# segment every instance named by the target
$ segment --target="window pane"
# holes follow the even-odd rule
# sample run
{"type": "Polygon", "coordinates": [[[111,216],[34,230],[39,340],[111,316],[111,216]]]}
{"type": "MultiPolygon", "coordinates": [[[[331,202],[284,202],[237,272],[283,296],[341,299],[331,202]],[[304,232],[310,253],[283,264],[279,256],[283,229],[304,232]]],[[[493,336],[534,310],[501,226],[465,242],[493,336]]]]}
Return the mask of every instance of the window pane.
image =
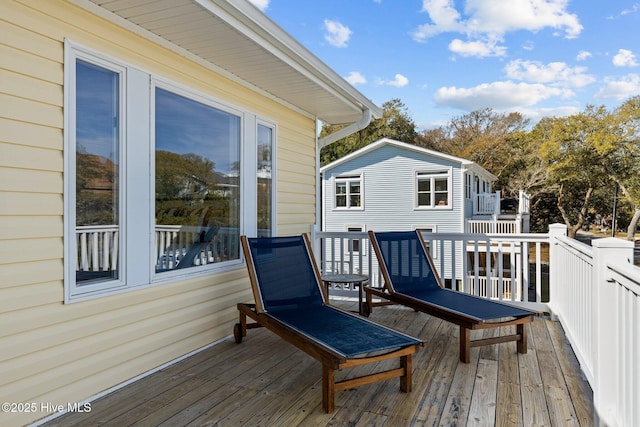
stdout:
{"type": "Polygon", "coordinates": [[[350,197],[350,207],[360,207],[361,205],[361,201],[360,203],[361,198],[359,194],[351,194],[350,197]]]}
{"type": "Polygon", "coordinates": [[[156,271],[160,272],[169,270],[187,268],[239,258],[240,193],[239,188],[240,164],[240,117],[231,114],[161,89],[155,89],[155,169],[156,271]]]}
{"type": "Polygon", "coordinates": [[[119,108],[119,77],[118,73],[78,60],[76,64],[76,177],[76,238],[78,257],[76,272],[76,284],[81,285],[119,278],[117,257],[118,253],[119,215],[119,167],[120,163],[119,140],[120,115],[119,108]]]}
{"type": "Polygon", "coordinates": [[[350,190],[349,190],[351,194],[360,194],[360,183],[358,182],[350,182],[350,190]]]}
{"type": "Polygon", "coordinates": [[[430,190],[431,185],[430,180],[426,179],[428,180],[419,180],[418,183],[418,191],[421,192],[429,192],[430,190]]]}
{"type": "Polygon", "coordinates": [[[444,206],[448,205],[448,200],[447,193],[436,193],[434,197],[435,197],[436,204],[439,206],[444,206]]]}
{"type": "Polygon", "coordinates": [[[346,195],[340,195],[336,196],[336,207],[346,207],[347,204],[346,203],[347,200],[346,195]]]}
{"type": "Polygon", "coordinates": [[[273,234],[272,220],[273,216],[273,193],[272,170],[273,142],[273,129],[262,125],[258,125],[257,158],[257,183],[258,187],[257,192],[257,237],[271,237],[273,234]]]}
{"type": "Polygon", "coordinates": [[[418,205],[421,206],[430,206],[431,204],[431,197],[430,193],[419,193],[418,196],[418,205]]]}
{"type": "Polygon", "coordinates": [[[346,183],[344,182],[337,182],[336,185],[336,195],[341,195],[346,194],[346,183]]]}
{"type": "Polygon", "coordinates": [[[435,182],[435,191],[447,191],[447,186],[448,180],[446,179],[436,179],[435,182]]]}

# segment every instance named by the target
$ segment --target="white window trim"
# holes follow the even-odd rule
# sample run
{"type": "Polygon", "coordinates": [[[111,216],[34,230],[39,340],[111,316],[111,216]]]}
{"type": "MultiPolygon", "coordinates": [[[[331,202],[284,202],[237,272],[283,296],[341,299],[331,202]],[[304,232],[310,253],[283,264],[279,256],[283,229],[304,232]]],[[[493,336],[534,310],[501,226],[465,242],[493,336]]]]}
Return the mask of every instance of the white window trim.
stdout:
{"type": "Polygon", "coordinates": [[[155,193],[154,168],[154,97],[156,86],[240,117],[240,158],[241,166],[240,189],[240,234],[255,234],[257,227],[257,173],[255,165],[257,158],[257,123],[273,128],[273,217],[272,222],[275,235],[277,220],[276,189],[277,123],[235,106],[225,100],[220,100],[191,88],[173,82],[153,73],[145,71],[125,62],[69,40],[65,38],[64,96],[64,221],[64,303],[71,303],[150,287],[186,279],[242,268],[245,262],[241,250],[238,259],[209,264],[200,267],[156,274],[152,255],[155,244],[154,227],[155,218],[152,198],[155,193]],[[120,167],[120,221],[118,259],[120,274],[117,280],[77,286],[75,279],[77,254],[76,250],[75,179],[76,175],[75,154],[75,85],[75,64],[78,59],[122,73],[120,80],[120,167]],[[127,140],[146,141],[146,144],[126,144],[127,140]],[[148,123],[148,126],[127,126],[127,123],[148,123]],[[135,157],[139,162],[127,161],[135,157]],[[127,228],[128,223],[137,225],[127,228]],[[129,257],[135,257],[135,262],[131,261],[129,257]]]}
{"type": "Polygon", "coordinates": [[[126,261],[126,248],[123,237],[127,233],[126,223],[123,219],[126,208],[126,187],[120,186],[119,190],[119,207],[118,218],[120,218],[118,248],[119,257],[118,264],[119,274],[118,279],[93,284],[77,285],[76,278],[77,245],[76,240],[76,134],[76,65],[76,61],[81,60],[114,72],[119,74],[118,101],[119,121],[119,150],[121,154],[119,172],[120,180],[126,179],[126,161],[123,151],[126,146],[127,112],[126,106],[127,88],[127,69],[121,62],[102,54],[69,41],[65,39],[64,96],[64,158],[63,162],[64,168],[63,180],[64,184],[64,226],[64,302],[83,299],[88,295],[105,293],[104,288],[116,291],[126,288],[126,269],[128,265],[126,261]]]}
{"type": "MultiPolygon", "coordinates": [[[[453,199],[452,176],[452,167],[444,168],[418,169],[414,170],[413,179],[414,210],[453,210],[453,199]],[[446,173],[448,193],[448,204],[444,206],[433,205],[429,206],[420,206],[419,203],[418,188],[419,175],[427,175],[434,177],[439,175],[443,177],[446,173]]],[[[434,192],[434,186],[432,186],[432,195],[431,199],[435,201],[434,192]]]]}
{"type": "MultiPolygon", "coordinates": [[[[272,156],[271,163],[272,161],[271,169],[272,191],[272,213],[271,217],[272,231],[272,236],[277,236],[277,223],[276,219],[277,197],[277,149],[278,141],[277,124],[262,117],[257,117],[255,129],[256,135],[256,146],[257,144],[257,134],[258,124],[270,128],[272,131],[272,156]]],[[[251,164],[257,165],[257,145],[255,149],[256,155],[255,161],[251,164]]],[[[257,189],[257,170],[256,175],[254,190],[257,189]]],[[[256,195],[256,215],[257,213],[257,193],[256,195]]]]}
{"type": "Polygon", "coordinates": [[[333,210],[338,211],[360,211],[364,210],[365,201],[364,198],[364,174],[360,173],[355,173],[353,174],[346,174],[333,177],[332,182],[332,190],[333,198],[332,202],[333,210]],[[346,194],[347,206],[343,207],[338,207],[336,201],[337,195],[335,191],[336,183],[341,181],[347,183],[347,192],[346,194]],[[359,181],[360,185],[360,206],[354,207],[350,207],[350,189],[349,182],[359,181]]]}

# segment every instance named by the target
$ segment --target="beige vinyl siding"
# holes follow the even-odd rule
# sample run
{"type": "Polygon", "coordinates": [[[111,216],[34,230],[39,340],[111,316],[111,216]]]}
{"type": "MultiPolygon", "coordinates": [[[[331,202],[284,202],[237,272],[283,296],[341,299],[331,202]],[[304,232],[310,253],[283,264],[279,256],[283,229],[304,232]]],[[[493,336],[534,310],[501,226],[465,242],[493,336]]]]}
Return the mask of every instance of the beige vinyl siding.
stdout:
{"type": "MultiPolygon", "coordinates": [[[[233,322],[237,321],[236,302],[253,300],[244,269],[156,286],[72,304],[63,304],[63,160],[64,42],[65,38],[176,83],[212,96],[229,105],[246,110],[277,124],[277,229],[280,235],[307,232],[315,221],[315,121],[254,92],[176,54],[63,1],[6,1],[0,1],[0,54],[4,60],[0,74],[0,296],[0,402],[49,402],[63,405],[83,400],[183,355],[231,334],[233,322]]],[[[0,414],[0,425],[24,424],[45,417],[47,413],[0,414]]]]}

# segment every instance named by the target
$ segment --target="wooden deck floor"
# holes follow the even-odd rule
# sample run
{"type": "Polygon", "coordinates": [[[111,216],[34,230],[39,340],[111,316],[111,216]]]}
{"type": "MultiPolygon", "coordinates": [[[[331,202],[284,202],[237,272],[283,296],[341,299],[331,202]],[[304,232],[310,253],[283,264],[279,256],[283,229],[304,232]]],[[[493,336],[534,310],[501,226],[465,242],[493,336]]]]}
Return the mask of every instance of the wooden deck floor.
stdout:
{"type": "MultiPolygon", "coordinates": [[[[415,355],[413,365],[413,391],[409,394],[400,392],[397,378],[336,393],[336,412],[326,415],[321,408],[320,363],[265,329],[251,329],[242,344],[236,344],[232,338],[93,402],[91,413],[68,414],[48,422],[48,426],[124,425],[209,426],[423,426],[427,425],[488,426],[588,426],[593,424],[592,392],[581,374],[578,364],[559,324],[539,317],[529,327],[529,349],[526,355],[517,354],[514,342],[472,349],[472,363],[464,365],[458,361],[458,327],[427,315],[398,307],[375,308],[371,318],[427,341],[426,345],[415,355]]],[[[375,368],[366,365],[353,369],[368,370],[375,368]]],[[[336,302],[350,307],[355,309],[354,303],[336,302]]]]}

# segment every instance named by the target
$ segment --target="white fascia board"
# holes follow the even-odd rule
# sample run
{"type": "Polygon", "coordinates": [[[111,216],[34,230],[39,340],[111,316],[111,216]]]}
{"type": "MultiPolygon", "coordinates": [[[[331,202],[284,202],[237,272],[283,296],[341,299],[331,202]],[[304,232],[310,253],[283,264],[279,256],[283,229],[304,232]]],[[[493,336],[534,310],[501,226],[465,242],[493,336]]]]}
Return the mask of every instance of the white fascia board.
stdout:
{"type": "Polygon", "coordinates": [[[374,117],[378,118],[382,116],[382,109],[373,103],[295,39],[248,1],[232,2],[225,0],[193,0],[231,25],[237,30],[306,77],[315,82],[337,98],[348,104],[353,104],[355,112],[370,109],[374,117]]]}

